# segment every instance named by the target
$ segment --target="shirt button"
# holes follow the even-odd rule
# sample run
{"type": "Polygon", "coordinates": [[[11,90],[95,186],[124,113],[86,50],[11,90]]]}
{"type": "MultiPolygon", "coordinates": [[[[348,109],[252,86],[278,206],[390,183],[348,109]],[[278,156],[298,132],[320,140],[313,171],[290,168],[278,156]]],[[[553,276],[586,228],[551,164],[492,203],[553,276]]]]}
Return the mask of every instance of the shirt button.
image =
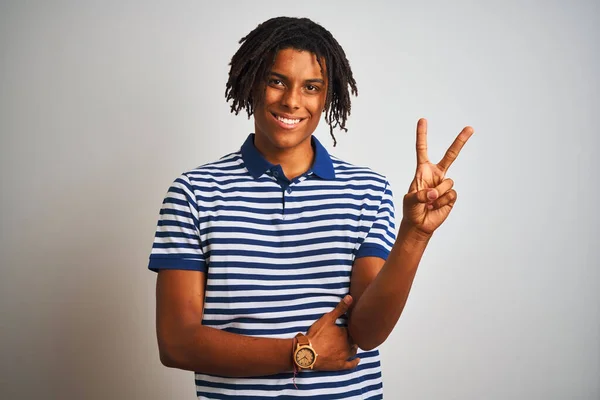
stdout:
{"type": "Polygon", "coordinates": [[[273,171],[273,175],[276,177],[280,176],[279,175],[278,171],[273,171]]]}
{"type": "Polygon", "coordinates": [[[288,188],[287,191],[288,194],[291,194],[292,193],[292,189],[290,188],[288,188]]]}

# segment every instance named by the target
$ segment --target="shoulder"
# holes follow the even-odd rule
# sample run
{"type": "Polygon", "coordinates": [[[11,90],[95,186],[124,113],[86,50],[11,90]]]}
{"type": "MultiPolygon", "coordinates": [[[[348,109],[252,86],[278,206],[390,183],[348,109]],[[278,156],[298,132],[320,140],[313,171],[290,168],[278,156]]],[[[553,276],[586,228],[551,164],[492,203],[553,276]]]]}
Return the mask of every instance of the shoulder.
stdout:
{"type": "Polygon", "coordinates": [[[238,151],[226,155],[217,160],[199,166],[185,172],[182,175],[189,177],[191,179],[198,176],[222,176],[232,174],[241,173],[244,168],[241,153],[238,151]]]}
{"type": "Polygon", "coordinates": [[[377,172],[366,166],[359,166],[340,159],[334,156],[330,156],[335,172],[336,180],[344,181],[350,184],[356,184],[360,183],[378,187],[383,190],[390,185],[389,184],[387,177],[382,174],[377,172]]]}
{"type": "Polygon", "coordinates": [[[238,151],[226,155],[215,161],[204,164],[184,172],[178,177],[176,181],[180,181],[193,190],[201,190],[204,188],[225,185],[234,181],[251,179],[244,165],[242,158],[241,153],[238,151]]]}

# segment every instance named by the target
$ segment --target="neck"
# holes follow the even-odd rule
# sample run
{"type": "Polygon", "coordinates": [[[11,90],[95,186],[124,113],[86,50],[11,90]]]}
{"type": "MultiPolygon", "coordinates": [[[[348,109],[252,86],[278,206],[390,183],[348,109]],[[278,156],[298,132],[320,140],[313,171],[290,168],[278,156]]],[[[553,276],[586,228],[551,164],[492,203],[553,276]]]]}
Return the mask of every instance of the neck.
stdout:
{"type": "Polygon", "coordinates": [[[286,177],[291,180],[303,174],[310,169],[314,161],[315,152],[311,144],[311,136],[304,141],[296,146],[291,148],[279,148],[275,147],[267,140],[261,140],[262,138],[255,135],[254,144],[258,151],[264,156],[266,160],[273,164],[281,166],[286,177]]]}

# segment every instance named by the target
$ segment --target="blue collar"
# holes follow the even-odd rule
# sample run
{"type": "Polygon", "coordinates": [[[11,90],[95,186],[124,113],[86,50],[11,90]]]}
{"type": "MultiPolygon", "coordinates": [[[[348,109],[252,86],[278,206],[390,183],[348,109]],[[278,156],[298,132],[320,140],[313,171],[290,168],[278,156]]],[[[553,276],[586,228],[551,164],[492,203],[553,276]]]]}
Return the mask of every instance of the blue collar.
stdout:
{"type": "MultiPolygon", "coordinates": [[[[242,158],[246,167],[250,173],[255,179],[259,177],[274,166],[261,155],[254,145],[254,134],[250,134],[242,146],[241,149],[242,158]]],[[[329,154],[316,137],[312,136],[311,143],[315,151],[315,159],[311,169],[316,175],[323,179],[335,179],[335,173],[334,168],[329,154]]]]}

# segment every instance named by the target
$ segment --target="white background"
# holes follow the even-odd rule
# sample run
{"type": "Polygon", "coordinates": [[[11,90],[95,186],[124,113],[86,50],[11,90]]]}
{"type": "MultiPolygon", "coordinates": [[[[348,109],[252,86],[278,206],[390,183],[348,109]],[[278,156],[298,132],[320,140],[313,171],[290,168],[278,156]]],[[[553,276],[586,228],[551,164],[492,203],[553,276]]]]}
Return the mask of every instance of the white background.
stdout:
{"type": "Polygon", "coordinates": [[[598,1],[388,1],[219,2],[183,1],[38,1],[2,1],[0,5],[0,228],[0,399],[194,399],[193,373],[167,369],[159,364],[154,327],[154,274],[146,269],[161,201],[171,182],[182,172],[237,150],[254,125],[243,116],[233,117],[223,98],[229,63],[241,37],[270,16],[307,16],[327,27],[345,48],[359,86],[347,132],[338,134],[339,145],[333,150],[325,123],[315,133],[334,155],[386,174],[395,189],[397,209],[414,172],[414,127],[419,116],[429,118],[430,157],[437,160],[463,126],[472,125],[476,132],[448,174],[456,181],[459,200],[450,218],[433,238],[421,265],[403,317],[382,349],[386,399],[600,399],[600,268],[597,155],[598,147],[597,117],[600,110],[600,7],[598,1]]]}

